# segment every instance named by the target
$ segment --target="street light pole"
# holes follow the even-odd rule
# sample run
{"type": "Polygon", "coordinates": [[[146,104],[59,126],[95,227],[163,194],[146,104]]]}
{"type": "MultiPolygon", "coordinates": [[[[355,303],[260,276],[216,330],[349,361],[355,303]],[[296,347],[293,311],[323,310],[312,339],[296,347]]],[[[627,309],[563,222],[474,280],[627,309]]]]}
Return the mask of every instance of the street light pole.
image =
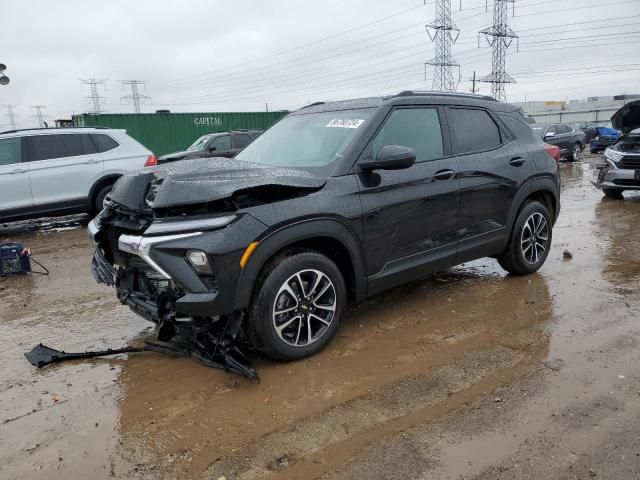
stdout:
{"type": "Polygon", "coordinates": [[[10,80],[8,76],[7,76],[3,73],[6,69],[6,65],[0,63],[0,85],[5,85],[9,84],[10,80]]]}

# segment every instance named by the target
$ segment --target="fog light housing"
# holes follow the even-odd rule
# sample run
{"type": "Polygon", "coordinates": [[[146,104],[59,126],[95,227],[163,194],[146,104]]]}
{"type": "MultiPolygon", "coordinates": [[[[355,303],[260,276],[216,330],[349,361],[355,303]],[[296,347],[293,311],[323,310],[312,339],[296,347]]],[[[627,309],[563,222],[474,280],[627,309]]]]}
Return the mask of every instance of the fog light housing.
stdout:
{"type": "Polygon", "coordinates": [[[200,250],[188,250],[185,255],[187,259],[192,266],[198,273],[203,274],[209,275],[213,273],[210,266],[207,254],[200,250]]]}

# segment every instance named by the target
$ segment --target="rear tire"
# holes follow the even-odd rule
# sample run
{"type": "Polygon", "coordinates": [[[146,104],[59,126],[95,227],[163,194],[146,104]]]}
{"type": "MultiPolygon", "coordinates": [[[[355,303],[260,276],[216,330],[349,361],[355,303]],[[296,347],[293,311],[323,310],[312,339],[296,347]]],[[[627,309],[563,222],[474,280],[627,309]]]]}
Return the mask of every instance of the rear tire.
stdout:
{"type": "Polygon", "coordinates": [[[578,142],[576,142],[573,146],[571,152],[569,156],[569,160],[572,161],[577,161],[580,159],[582,151],[582,145],[578,142]]]}
{"type": "Polygon", "coordinates": [[[246,327],[246,333],[254,347],[265,355],[274,359],[287,361],[296,360],[315,354],[324,348],[331,340],[337,331],[347,300],[345,281],[336,265],[328,258],[318,253],[310,251],[304,251],[278,258],[266,267],[256,283],[258,289],[252,301],[246,327]]]}
{"type": "Polygon", "coordinates": [[[103,207],[103,203],[105,198],[111,191],[113,187],[112,183],[101,188],[97,193],[94,198],[92,208],[93,209],[91,213],[96,214],[102,211],[103,207]]]}
{"type": "Polygon", "coordinates": [[[516,275],[526,275],[536,272],[545,262],[548,255],[552,239],[552,218],[547,208],[538,201],[529,201],[521,210],[516,218],[509,243],[506,249],[497,259],[501,267],[510,273],[516,275]]]}
{"type": "Polygon", "coordinates": [[[618,199],[623,198],[622,189],[612,188],[603,188],[602,190],[605,196],[618,199]]]}

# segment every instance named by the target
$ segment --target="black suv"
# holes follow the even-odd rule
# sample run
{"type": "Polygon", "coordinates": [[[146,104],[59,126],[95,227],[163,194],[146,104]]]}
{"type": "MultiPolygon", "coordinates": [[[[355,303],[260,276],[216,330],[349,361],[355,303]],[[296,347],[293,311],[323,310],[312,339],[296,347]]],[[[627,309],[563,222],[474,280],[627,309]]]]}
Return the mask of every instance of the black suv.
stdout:
{"type": "Polygon", "coordinates": [[[549,253],[553,225],[560,211],[558,165],[546,152],[521,114],[513,107],[486,97],[459,94],[404,92],[396,96],[314,104],[291,113],[261,135],[233,159],[214,163],[202,159],[177,162],[121,177],[112,191],[110,204],[89,224],[89,233],[97,245],[92,268],[97,281],[116,286],[118,297],[138,314],[162,325],[192,321],[219,322],[222,317],[242,316],[242,328],[255,348],[275,359],[292,360],[316,353],[333,338],[348,301],[359,301],[391,287],[479,257],[494,256],[503,268],[515,275],[531,274],[541,268],[549,253]]]}

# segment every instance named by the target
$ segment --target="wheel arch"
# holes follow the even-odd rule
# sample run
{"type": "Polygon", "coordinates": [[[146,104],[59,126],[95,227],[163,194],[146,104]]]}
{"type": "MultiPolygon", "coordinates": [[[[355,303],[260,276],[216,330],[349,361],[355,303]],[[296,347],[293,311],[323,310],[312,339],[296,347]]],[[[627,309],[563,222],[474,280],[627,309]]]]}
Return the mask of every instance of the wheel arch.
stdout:
{"type": "Polygon", "coordinates": [[[536,200],[543,204],[550,211],[554,224],[557,219],[560,208],[559,195],[556,183],[551,178],[544,178],[540,179],[536,179],[529,183],[528,188],[521,188],[517,194],[515,200],[512,205],[509,217],[509,238],[510,238],[514,223],[519,213],[525,204],[531,200],[536,200]]]}
{"type": "Polygon", "coordinates": [[[114,174],[116,173],[106,175],[100,178],[94,183],[89,192],[88,199],[89,209],[93,208],[95,197],[100,190],[104,187],[110,184],[114,184],[123,174],[114,174]]]}
{"type": "Polygon", "coordinates": [[[236,292],[235,305],[236,309],[243,309],[249,306],[254,291],[255,285],[263,269],[274,259],[289,252],[297,250],[312,250],[325,255],[333,261],[341,272],[347,286],[349,300],[361,301],[366,295],[366,284],[361,252],[363,247],[357,237],[345,223],[339,220],[326,218],[303,221],[280,228],[270,233],[260,240],[240,276],[236,292]]]}

